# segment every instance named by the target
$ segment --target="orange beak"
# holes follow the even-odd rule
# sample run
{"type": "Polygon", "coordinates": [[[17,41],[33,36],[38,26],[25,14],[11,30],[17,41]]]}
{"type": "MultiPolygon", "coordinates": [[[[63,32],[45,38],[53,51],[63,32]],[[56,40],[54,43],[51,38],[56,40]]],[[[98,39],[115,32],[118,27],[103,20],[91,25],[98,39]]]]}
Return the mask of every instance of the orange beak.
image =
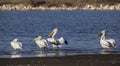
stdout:
{"type": "Polygon", "coordinates": [[[47,36],[50,37],[54,34],[54,31],[53,31],[47,36]]]}

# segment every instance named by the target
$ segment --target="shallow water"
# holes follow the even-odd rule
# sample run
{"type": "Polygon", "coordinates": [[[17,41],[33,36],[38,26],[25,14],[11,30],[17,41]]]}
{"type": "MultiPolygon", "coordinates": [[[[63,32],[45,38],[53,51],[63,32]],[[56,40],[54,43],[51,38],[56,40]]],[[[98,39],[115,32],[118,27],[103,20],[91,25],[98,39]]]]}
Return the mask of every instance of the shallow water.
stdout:
{"type": "Polygon", "coordinates": [[[0,11],[0,56],[1,58],[6,57],[10,58],[23,57],[37,57],[56,56],[77,55],[84,54],[119,54],[120,52],[120,11],[0,11]],[[62,36],[68,41],[69,45],[63,45],[61,48],[57,49],[53,49],[51,45],[49,43],[49,49],[44,50],[37,47],[37,46],[33,41],[34,38],[39,35],[46,39],[48,35],[53,28],[58,28],[58,32],[56,36],[54,37],[58,38],[62,36]],[[115,49],[111,50],[102,49],[102,48],[99,43],[100,38],[98,37],[97,36],[101,30],[103,30],[104,28],[107,32],[106,38],[113,38],[115,39],[117,43],[117,47],[115,49]],[[10,41],[11,41],[15,38],[18,38],[21,43],[22,41],[23,46],[23,50],[18,51],[14,51],[11,46],[6,47],[10,41]]]}

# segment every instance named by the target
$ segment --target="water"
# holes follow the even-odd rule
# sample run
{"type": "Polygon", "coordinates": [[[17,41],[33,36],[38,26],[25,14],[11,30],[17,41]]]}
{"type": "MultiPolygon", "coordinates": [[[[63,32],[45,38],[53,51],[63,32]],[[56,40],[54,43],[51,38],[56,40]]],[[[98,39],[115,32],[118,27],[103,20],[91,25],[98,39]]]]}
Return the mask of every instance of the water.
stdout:
{"type": "Polygon", "coordinates": [[[76,55],[87,54],[119,54],[120,52],[120,11],[0,11],[0,58],[7,57],[7,58],[26,57],[35,57],[58,56],[76,55]],[[63,44],[62,48],[57,49],[53,49],[51,45],[49,43],[49,49],[44,50],[37,47],[33,40],[36,36],[40,35],[44,38],[46,39],[48,35],[52,30],[54,28],[58,28],[58,32],[56,36],[54,37],[58,38],[62,36],[68,41],[69,45],[65,45],[63,44]],[[113,38],[115,39],[117,43],[117,47],[116,48],[112,50],[108,50],[102,49],[102,48],[99,43],[100,38],[96,36],[100,33],[100,31],[104,29],[107,31],[107,38],[113,38]],[[6,46],[10,43],[9,42],[13,40],[14,38],[18,38],[21,43],[22,41],[23,46],[23,50],[18,51],[14,51],[11,46],[5,47],[6,46]]]}

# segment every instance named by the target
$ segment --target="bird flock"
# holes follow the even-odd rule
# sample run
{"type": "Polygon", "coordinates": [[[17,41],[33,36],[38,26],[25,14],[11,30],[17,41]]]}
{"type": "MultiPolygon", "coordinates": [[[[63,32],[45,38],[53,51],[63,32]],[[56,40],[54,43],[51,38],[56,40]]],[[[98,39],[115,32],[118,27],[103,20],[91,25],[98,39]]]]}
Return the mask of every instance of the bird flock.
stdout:
{"type": "MultiPolygon", "coordinates": [[[[55,36],[57,33],[58,29],[56,28],[54,29],[53,30],[50,34],[49,34],[47,39],[43,39],[42,36],[37,36],[34,40],[34,41],[39,48],[45,48],[43,49],[49,48],[49,47],[48,43],[52,44],[53,48],[58,48],[62,47],[62,44],[64,44],[68,45],[68,42],[63,38],[65,37],[61,37],[58,39],[56,39],[55,36]]],[[[22,43],[18,41],[18,38],[16,38],[12,40],[9,44],[14,50],[21,50],[23,47],[22,43]]]]}
{"type": "MultiPolygon", "coordinates": [[[[58,39],[56,39],[55,36],[58,31],[58,29],[56,28],[52,30],[48,36],[48,38],[47,39],[43,39],[42,36],[37,36],[34,40],[34,41],[39,48],[45,48],[43,49],[49,48],[48,42],[49,43],[54,47],[52,48],[58,48],[62,47],[62,44],[64,44],[68,45],[68,42],[63,38],[65,37],[61,37],[58,39]]],[[[108,49],[115,48],[116,47],[116,43],[114,39],[107,39],[105,38],[106,32],[104,29],[103,32],[102,30],[98,36],[100,37],[100,44],[104,49],[108,49]]],[[[11,45],[13,49],[16,50],[21,50],[23,47],[22,43],[17,40],[19,39],[16,38],[8,44],[10,44],[10,47],[11,45]]]]}

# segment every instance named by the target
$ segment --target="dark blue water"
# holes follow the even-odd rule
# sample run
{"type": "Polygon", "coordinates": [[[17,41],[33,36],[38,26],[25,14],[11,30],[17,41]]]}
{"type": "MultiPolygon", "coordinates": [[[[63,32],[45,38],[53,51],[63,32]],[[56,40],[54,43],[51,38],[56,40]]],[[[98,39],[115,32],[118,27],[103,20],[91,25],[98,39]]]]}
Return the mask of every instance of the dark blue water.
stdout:
{"type": "Polygon", "coordinates": [[[57,56],[75,55],[86,54],[119,54],[120,52],[120,11],[0,11],[0,57],[36,57],[57,56]],[[45,50],[41,50],[41,49],[37,47],[33,40],[36,36],[40,35],[44,38],[46,39],[48,35],[52,30],[54,28],[58,28],[58,32],[56,36],[54,37],[58,38],[62,36],[68,41],[69,45],[65,45],[63,44],[62,48],[57,49],[53,49],[51,45],[49,43],[49,49],[45,50]],[[105,29],[107,32],[106,38],[113,38],[116,40],[117,46],[115,49],[111,50],[106,50],[102,48],[99,42],[100,38],[98,37],[97,36],[101,30],[105,29]],[[5,47],[4,49],[4,46],[7,46],[14,38],[18,38],[21,43],[22,41],[23,46],[23,50],[18,51],[14,51],[11,46],[5,47]]]}

